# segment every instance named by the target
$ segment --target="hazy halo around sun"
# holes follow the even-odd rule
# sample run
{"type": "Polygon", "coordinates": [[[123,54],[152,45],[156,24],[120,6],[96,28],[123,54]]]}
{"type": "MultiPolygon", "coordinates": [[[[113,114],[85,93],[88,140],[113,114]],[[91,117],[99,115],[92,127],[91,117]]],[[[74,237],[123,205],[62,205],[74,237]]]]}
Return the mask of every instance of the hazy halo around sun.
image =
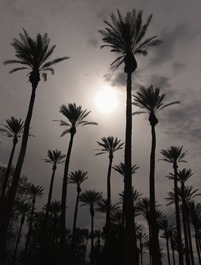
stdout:
{"type": "Polygon", "coordinates": [[[114,111],[116,108],[117,110],[118,102],[118,98],[117,91],[112,87],[107,85],[105,86],[100,88],[100,89],[97,93],[95,99],[95,104],[97,108],[100,112],[104,112],[106,113],[114,111]]]}

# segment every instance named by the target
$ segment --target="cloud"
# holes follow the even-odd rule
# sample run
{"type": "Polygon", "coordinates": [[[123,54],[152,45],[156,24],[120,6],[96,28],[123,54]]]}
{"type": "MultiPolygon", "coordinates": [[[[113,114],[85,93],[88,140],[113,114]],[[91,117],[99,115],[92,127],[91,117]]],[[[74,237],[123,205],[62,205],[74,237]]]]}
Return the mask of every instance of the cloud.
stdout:
{"type": "Polygon", "coordinates": [[[154,56],[151,61],[152,64],[158,65],[170,60],[174,57],[176,48],[178,48],[175,46],[179,45],[183,46],[185,41],[190,40],[191,36],[190,30],[187,25],[188,24],[182,23],[178,25],[172,30],[170,31],[164,29],[159,35],[161,40],[164,42],[158,47],[156,52],[154,52],[154,56]]]}
{"type": "Polygon", "coordinates": [[[91,37],[87,40],[87,42],[89,45],[89,47],[92,47],[97,48],[98,46],[98,42],[97,38],[96,38],[93,36],[91,37]]]}

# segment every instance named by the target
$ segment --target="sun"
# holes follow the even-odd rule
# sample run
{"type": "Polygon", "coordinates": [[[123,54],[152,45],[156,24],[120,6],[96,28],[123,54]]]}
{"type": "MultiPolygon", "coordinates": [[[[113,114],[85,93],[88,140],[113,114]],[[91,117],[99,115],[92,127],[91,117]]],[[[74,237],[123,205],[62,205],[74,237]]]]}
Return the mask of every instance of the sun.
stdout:
{"type": "Polygon", "coordinates": [[[97,107],[99,111],[104,112],[110,112],[114,111],[117,107],[118,103],[118,98],[117,91],[112,87],[106,86],[102,88],[101,88],[97,94],[95,98],[95,102],[96,106],[97,107]]]}

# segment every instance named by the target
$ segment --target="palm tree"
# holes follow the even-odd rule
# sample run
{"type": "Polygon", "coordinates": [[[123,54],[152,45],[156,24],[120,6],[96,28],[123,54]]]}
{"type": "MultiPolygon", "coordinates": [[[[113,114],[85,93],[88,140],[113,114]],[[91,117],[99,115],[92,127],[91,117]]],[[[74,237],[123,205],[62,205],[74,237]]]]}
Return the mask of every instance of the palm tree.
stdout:
{"type": "Polygon", "coordinates": [[[94,263],[94,221],[95,207],[102,199],[102,193],[94,190],[85,190],[85,192],[80,195],[80,202],[82,202],[83,203],[79,206],[83,206],[87,205],[90,207],[89,209],[91,217],[91,265],[95,264],[94,263]]]}
{"type": "Polygon", "coordinates": [[[19,40],[15,38],[11,44],[15,50],[16,59],[8,60],[5,61],[4,64],[15,64],[19,65],[9,72],[12,73],[22,70],[28,70],[29,81],[32,86],[32,91],[30,101],[26,118],[24,123],[24,127],[21,147],[18,158],[12,183],[10,195],[8,199],[6,212],[0,235],[1,239],[0,250],[0,254],[3,250],[5,241],[12,209],[20,177],[20,175],[24,160],[25,156],[29,133],[30,126],[33,110],[36,90],[41,76],[46,80],[47,78],[47,72],[54,73],[52,66],[60,62],[69,58],[70,57],[63,57],[52,60],[49,60],[55,49],[56,45],[50,46],[50,40],[47,33],[43,35],[37,33],[36,39],[31,38],[27,32],[24,29],[22,33],[19,34],[20,39],[19,40]]]}
{"type": "Polygon", "coordinates": [[[157,112],[171,105],[181,103],[177,101],[165,104],[164,101],[166,94],[160,94],[160,88],[156,87],[155,89],[152,85],[147,88],[143,87],[140,88],[136,95],[133,96],[134,100],[133,104],[143,110],[142,111],[134,112],[134,114],[148,113],[149,117],[148,119],[150,123],[151,127],[152,142],[151,144],[150,163],[149,183],[150,201],[150,215],[151,229],[152,233],[150,236],[150,242],[153,264],[161,264],[160,255],[160,251],[159,240],[158,236],[159,232],[156,228],[157,228],[156,222],[155,195],[155,163],[156,141],[156,136],[155,127],[158,122],[156,115],[157,112]]]}
{"type": "Polygon", "coordinates": [[[29,197],[30,195],[31,203],[31,209],[29,222],[29,226],[26,240],[25,247],[23,255],[23,259],[22,264],[25,264],[27,253],[28,248],[30,240],[32,230],[32,226],[34,214],[36,199],[38,197],[42,197],[43,195],[44,188],[41,186],[36,186],[33,184],[27,184],[27,186],[25,188],[25,192],[29,197]]]}
{"type": "Polygon", "coordinates": [[[164,218],[160,220],[159,224],[159,228],[164,231],[163,232],[163,233],[161,237],[164,238],[165,238],[166,242],[167,253],[168,265],[171,265],[170,259],[170,255],[169,242],[171,238],[171,236],[173,232],[174,229],[175,231],[175,225],[171,224],[169,224],[168,220],[165,218],[164,218]]]}
{"type": "Polygon", "coordinates": [[[14,265],[15,263],[16,256],[18,247],[20,241],[22,229],[25,219],[27,213],[30,209],[30,204],[22,202],[18,206],[18,208],[21,214],[20,222],[20,226],[19,229],[16,243],[13,256],[12,259],[11,265],[14,265]]]}
{"type": "Polygon", "coordinates": [[[193,225],[195,233],[195,240],[197,253],[198,257],[199,265],[201,265],[201,257],[199,241],[199,225],[201,218],[201,203],[196,203],[193,201],[189,201],[188,204],[188,208],[191,222],[193,225]]]}
{"type": "Polygon", "coordinates": [[[48,217],[49,215],[51,202],[52,196],[53,186],[54,182],[55,174],[57,167],[57,165],[64,163],[64,161],[65,155],[62,155],[60,150],[55,149],[57,150],[50,151],[52,150],[48,150],[47,157],[49,158],[43,159],[46,163],[48,163],[52,164],[52,172],[50,184],[48,196],[48,200],[45,213],[44,225],[43,234],[43,245],[41,251],[41,255],[43,256],[44,251],[44,247],[46,244],[46,234],[48,221],[48,217]]]}
{"type": "Polygon", "coordinates": [[[72,172],[69,174],[68,183],[71,184],[75,184],[77,187],[77,195],[75,207],[73,223],[72,239],[71,248],[71,259],[73,259],[73,254],[75,239],[75,235],[77,219],[78,207],[80,194],[81,192],[81,187],[80,187],[83,182],[88,178],[87,176],[88,172],[84,172],[81,170],[77,170],[79,171],[72,172]]]}
{"type": "Polygon", "coordinates": [[[139,227],[141,228],[136,231],[137,238],[139,241],[139,243],[140,247],[139,245],[140,253],[140,264],[143,265],[143,254],[144,242],[148,240],[149,238],[149,236],[145,233],[143,231],[141,226],[139,227]]]}
{"type": "Polygon", "coordinates": [[[67,105],[62,105],[60,108],[60,113],[62,114],[67,118],[68,122],[62,120],[58,121],[60,122],[60,126],[64,126],[68,128],[66,129],[65,129],[61,135],[61,137],[67,134],[68,132],[70,135],[70,139],[69,143],[65,162],[63,179],[62,192],[62,199],[61,197],[62,205],[61,215],[60,240],[61,246],[62,260],[63,258],[64,253],[65,237],[65,229],[66,207],[67,193],[68,173],[70,161],[71,154],[73,143],[74,137],[76,133],[78,127],[82,126],[91,125],[97,125],[97,123],[93,122],[89,122],[84,119],[90,114],[90,111],[84,110],[83,111],[82,106],[77,106],[75,103],[71,104],[71,103],[66,106],[67,105]]]}
{"type": "Polygon", "coordinates": [[[178,163],[183,162],[187,162],[183,159],[187,153],[187,151],[183,152],[183,146],[179,147],[180,146],[171,146],[169,149],[165,150],[166,149],[161,150],[161,154],[162,154],[164,158],[161,160],[165,160],[164,161],[172,164],[173,165],[174,173],[174,189],[175,203],[176,221],[176,225],[178,241],[178,247],[179,261],[179,265],[183,265],[183,250],[182,246],[181,229],[180,217],[179,210],[179,203],[178,184],[178,163]]]}
{"type": "Polygon", "coordinates": [[[105,21],[106,27],[104,30],[98,30],[103,37],[103,41],[105,44],[100,47],[107,47],[111,48],[111,52],[119,53],[119,55],[112,65],[116,63],[117,67],[124,63],[124,71],[127,75],[126,118],[125,152],[125,165],[126,169],[125,176],[125,209],[126,219],[125,256],[126,264],[137,264],[137,254],[136,238],[133,237],[134,231],[134,225],[132,207],[132,199],[131,165],[132,158],[131,154],[132,146],[131,142],[132,134],[132,106],[131,102],[132,80],[132,74],[137,68],[137,63],[135,57],[136,54],[147,55],[148,51],[147,50],[151,47],[157,46],[162,42],[155,36],[145,39],[145,35],[152,18],[152,15],[150,15],[144,25],[142,20],[143,11],[137,12],[134,8],[132,12],[127,12],[124,18],[117,9],[117,16],[114,14],[111,15],[111,22],[105,21]]]}
{"type": "Polygon", "coordinates": [[[107,176],[107,201],[106,222],[105,228],[106,228],[105,248],[106,252],[108,251],[109,236],[110,230],[110,221],[111,215],[110,211],[111,199],[111,173],[113,160],[114,156],[114,152],[115,152],[122,149],[123,143],[120,143],[121,139],[120,141],[117,137],[109,136],[110,137],[105,138],[107,137],[100,138],[102,142],[97,141],[98,145],[102,146],[101,147],[101,149],[96,149],[100,151],[95,155],[101,155],[107,153],[109,154],[109,162],[107,176]]]}
{"type": "MultiPolygon", "coordinates": [[[[0,199],[0,208],[1,208],[6,192],[9,177],[11,168],[16,146],[18,142],[18,140],[22,135],[24,127],[24,123],[21,119],[17,119],[13,116],[12,115],[10,119],[6,119],[6,124],[2,124],[2,128],[0,128],[0,133],[1,133],[7,137],[12,138],[13,142],[12,148],[9,159],[5,175],[2,187],[0,199]]],[[[4,210],[1,210],[1,212],[4,212],[4,210]]]]}

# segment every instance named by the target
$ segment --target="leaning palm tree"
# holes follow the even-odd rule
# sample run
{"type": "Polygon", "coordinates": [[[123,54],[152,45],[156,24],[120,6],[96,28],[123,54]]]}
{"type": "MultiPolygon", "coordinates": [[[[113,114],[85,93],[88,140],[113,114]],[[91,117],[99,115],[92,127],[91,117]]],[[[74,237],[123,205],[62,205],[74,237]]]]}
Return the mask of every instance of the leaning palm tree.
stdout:
{"type": "Polygon", "coordinates": [[[156,87],[155,89],[152,85],[147,88],[143,87],[140,88],[136,95],[133,96],[134,100],[133,104],[143,110],[136,112],[132,114],[138,114],[147,113],[149,122],[150,122],[151,128],[152,141],[151,145],[150,162],[149,185],[150,201],[150,214],[151,230],[152,232],[150,236],[150,244],[152,256],[153,264],[160,264],[161,262],[160,258],[161,258],[160,254],[159,237],[158,238],[159,232],[157,229],[156,221],[155,194],[155,163],[156,141],[156,136],[155,127],[158,122],[157,116],[156,118],[156,113],[169,106],[180,103],[179,101],[175,101],[170,103],[164,103],[164,101],[166,94],[160,94],[160,88],[156,87]]]}
{"type": "Polygon", "coordinates": [[[114,152],[121,150],[124,143],[121,143],[121,139],[120,141],[117,137],[109,136],[110,137],[105,137],[101,138],[101,142],[97,141],[98,145],[102,147],[101,148],[96,150],[100,151],[95,155],[101,155],[107,153],[109,154],[109,162],[107,176],[107,201],[106,222],[105,228],[106,228],[105,247],[106,253],[107,251],[109,241],[108,237],[110,232],[110,225],[111,211],[110,207],[111,203],[111,173],[113,160],[114,156],[114,152]]]}
{"type": "Polygon", "coordinates": [[[73,104],[69,103],[66,107],[66,105],[62,105],[60,108],[60,113],[66,117],[68,121],[59,120],[60,124],[60,126],[64,126],[68,128],[66,129],[65,129],[61,135],[61,137],[69,133],[70,135],[70,139],[67,151],[65,162],[63,179],[62,192],[62,196],[61,200],[62,204],[61,217],[60,237],[61,253],[63,253],[61,256],[62,261],[64,257],[65,235],[65,231],[66,209],[67,193],[68,173],[69,167],[74,137],[76,133],[78,127],[82,126],[91,125],[97,125],[97,123],[93,122],[86,121],[85,119],[90,113],[91,112],[86,110],[88,109],[83,110],[81,106],[77,106],[74,102],[73,104]]]}
{"type": "Polygon", "coordinates": [[[77,217],[78,209],[79,199],[81,191],[81,187],[80,187],[83,182],[88,178],[87,176],[88,172],[85,172],[81,170],[77,170],[79,171],[72,172],[69,174],[68,183],[71,184],[75,184],[77,187],[77,195],[75,207],[73,223],[72,237],[71,248],[71,259],[73,259],[73,255],[75,240],[76,225],[77,221],[77,217]]]}
{"type": "Polygon", "coordinates": [[[22,33],[19,34],[20,39],[15,38],[11,44],[15,50],[16,59],[8,60],[5,61],[4,64],[11,64],[19,65],[13,69],[9,72],[12,73],[22,70],[28,70],[28,74],[29,80],[32,86],[32,91],[30,101],[26,118],[24,123],[24,127],[21,148],[19,154],[11,187],[10,195],[8,199],[6,212],[0,235],[1,238],[0,251],[1,252],[4,245],[9,223],[11,213],[20,177],[20,175],[24,160],[25,157],[28,140],[30,126],[34,105],[36,90],[38,85],[40,81],[41,75],[46,81],[47,77],[47,72],[54,73],[54,70],[52,66],[60,62],[69,58],[70,57],[63,57],[52,60],[50,59],[55,49],[56,45],[50,46],[50,40],[47,33],[43,34],[45,35],[37,34],[36,39],[31,38],[27,32],[24,29],[22,33]]]}
{"type": "Polygon", "coordinates": [[[27,253],[28,248],[32,231],[32,226],[34,214],[36,199],[38,197],[42,197],[43,195],[44,188],[41,186],[36,185],[32,184],[27,184],[27,185],[24,190],[26,194],[30,197],[31,201],[31,209],[29,223],[28,231],[26,239],[25,247],[23,255],[23,259],[22,264],[25,264],[27,253]]]}
{"type": "Polygon", "coordinates": [[[80,202],[82,202],[81,206],[83,206],[87,205],[90,207],[91,223],[91,265],[95,264],[94,263],[94,221],[95,207],[102,199],[102,193],[94,190],[86,190],[85,192],[80,195],[80,202]]]}
{"type": "Polygon", "coordinates": [[[0,133],[7,137],[12,138],[13,143],[12,148],[9,159],[5,175],[2,187],[0,198],[0,206],[1,212],[5,211],[1,209],[6,192],[7,187],[9,178],[10,172],[12,165],[14,155],[16,146],[18,142],[18,140],[22,135],[24,127],[24,122],[20,119],[16,119],[13,115],[10,119],[6,119],[6,124],[2,124],[2,128],[0,128],[0,133]]]}
{"type": "Polygon", "coordinates": [[[132,158],[131,154],[132,146],[131,142],[132,134],[132,106],[131,102],[132,80],[132,75],[137,67],[135,56],[140,54],[143,55],[147,55],[149,48],[160,45],[161,41],[157,39],[157,36],[150,37],[145,39],[145,35],[147,31],[152,18],[151,14],[143,25],[143,18],[142,20],[143,11],[137,12],[134,8],[133,12],[127,12],[124,18],[117,9],[117,16],[114,14],[111,15],[111,22],[105,21],[106,27],[104,30],[98,30],[103,37],[103,42],[106,43],[100,47],[107,47],[111,48],[111,52],[119,53],[119,55],[112,65],[116,64],[117,67],[124,63],[124,71],[127,75],[126,118],[125,154],[125,165],[126,169],[125,176],[125,201],[126,209],[125,207],[126,219],[125,256],[126,264],[137,264],[137,253],[136,238],[133,237],[134,231],[134,225],[132,208],[131,181],[131,164],[132,158]]]}
{"type": "Polygon", "coordinates": [[[184,159],[187,153],[187,151],[183,151],[183,146],[179,147],[180,146],[171,146],[169,149],[165,150],[166,149],[161,150],[161,154],[163,155],[163,159],[164,161],[172,164],[173,165],[174,173],[174,187],[175,205],[176,221],[176,225],[178,241],[178,247],[179,261],[179,265],[183,265],[184,264],[183,259],[183,251],[181,233],[181,227],[179,209],[179,203],[178,184],[178,163],[182,162],[186,162],[184,159]]]}

